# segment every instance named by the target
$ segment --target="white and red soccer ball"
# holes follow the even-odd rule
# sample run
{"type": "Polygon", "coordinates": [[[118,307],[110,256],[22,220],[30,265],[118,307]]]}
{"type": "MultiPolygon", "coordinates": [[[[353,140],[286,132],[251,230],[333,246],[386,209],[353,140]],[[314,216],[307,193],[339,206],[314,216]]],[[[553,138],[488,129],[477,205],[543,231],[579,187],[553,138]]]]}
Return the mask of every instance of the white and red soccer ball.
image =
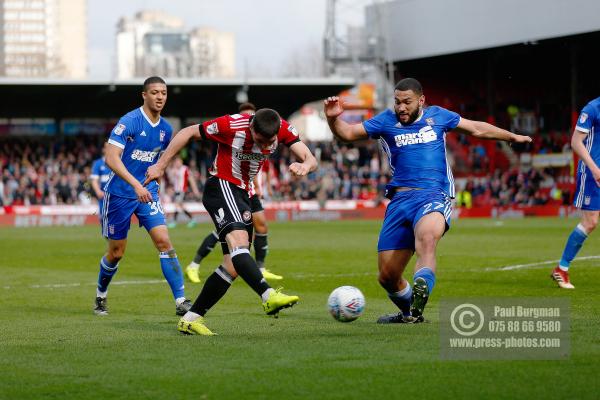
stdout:
{"type": "Polygon", "coordinates": [[[332,291],[328,299],[328,309],[331,315],[337,320],[341,322],[350,322],[356,320],[363,313],[365,305],[365,298],[361,291],[355,287],[351,286],[341,286],[332,291]]]}

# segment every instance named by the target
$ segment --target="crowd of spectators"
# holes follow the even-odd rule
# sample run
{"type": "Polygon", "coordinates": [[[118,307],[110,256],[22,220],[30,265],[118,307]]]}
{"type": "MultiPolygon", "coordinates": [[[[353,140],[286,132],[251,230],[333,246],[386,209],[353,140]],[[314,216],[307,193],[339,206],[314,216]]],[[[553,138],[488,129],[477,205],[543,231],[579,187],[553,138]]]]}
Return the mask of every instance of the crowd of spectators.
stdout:
{"type": "Polygon", "coordinates": [[[308,179],[297,179],[290,176],[286,167],[291,161],[287,148],[282,148],[280,153],[275,156],[273,163],[276,167],[271,181],[274,185],[274,198],[283,200],[308,199],[328,200],[349,199],[358,199],[363,200],[380,199],[388,180],[389,170],[387,160],[381,160],[377,142],[366,143],[360,146],[347,145],[336,142],[328,142],[326,143],[310,143],[309,147],[319,161],[319,169],[313,173],[309,175],[308,179]]]}
{"type": "Polygon", "coordinates": [[[101,139],[96,137],[69,137],[59,143],[48,137],[40,137],[28,138],[3,138],[0,142],[0,205],[43,205],[66,204],[86,204],[91,202],[88,179],[90,174],[91,163],[100,152],[101,146],[101,139]]]}
{"type": "Polygon", "coordinates": [[[530,206],[552,204],[569,204],[571,195],[572,181],[571,177],[565,173],[564,169],[548,168],[542,170],[534,168],[512,168],[506,171],[497,170],[493,173],[478,177],[468,177],[457,184],[457,205],[466,207],[489,206],[500,206],[517,205],[530,206]]]}
{"type": "MultiPolygon", "coordinates": [[[[103,138],[99,136],[66,136],[59,143],[50,137],[0,137],[0,205],[24,205],[91,204],[94,200],[89,183],[90,168],[93,161],[100,156],[103,138]]],[[[263,190],[265,197],[271,200],[348,199],[381,200],[389,175],[388,162],[381,153],[377,142],[368,141],[359,145],[344,144],[336,141],[324,143],[309,143],[309,147],[319,160],[319,169],[309,175],[308,179],[298,179],[290,176],[287,169],[291,157],[288,149],[282,146],[270,161],[269,176],[270,191],[263,190]]],[[[458,204],[468,206],[522,204],[526,205],[543,204],[556,200],[568,201],[569,192],[558,188],[568,179],[563,171],[554,169],[514,168],[489,172],[485,169],[488,164],[486,149],[475,143],[469,145],[466,154],[473,158],[479,172],[487,171],[478,175],[457,180],[458,204]]],[[[183,156],[189,165],[201,192],[214,156],[215,148],[196,142],[187,148],[183,156]]],[[[537,150],[541,153],[564,150],[565,144],[553,139],[542,139],[537,150]]]]}

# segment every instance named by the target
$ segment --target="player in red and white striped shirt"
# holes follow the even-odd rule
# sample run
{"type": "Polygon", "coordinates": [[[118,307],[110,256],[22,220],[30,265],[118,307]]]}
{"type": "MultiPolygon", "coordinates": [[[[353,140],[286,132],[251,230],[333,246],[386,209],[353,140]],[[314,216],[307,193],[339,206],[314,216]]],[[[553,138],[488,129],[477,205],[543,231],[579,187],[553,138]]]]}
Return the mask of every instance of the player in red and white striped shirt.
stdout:
{"type": "MultiPolygon", "coordinates": [[[[267,160],[254,178],[249,191],[251,207],[252,218],[254,229],[254,238],[253,243],[255,254],[255,259],[263,277],[269,281],[274,280],[283,280],[282,276],[273,273],[265,267],[265,259],[267,255],[268,245],[268,226],[263,206],[261,201],[263,190],[263,186],[260,181],[259,177],[264,174],[267,187],[267,191],[270,192],[269,163],[267,160]]],[[[198,274],[200,263],[214,248],[219,239],[217,232],[213,231],[205,237],[197,250],[193,260],[185,267],[185,274],[191,282],[196,283],[201,282],[198,274]]],[[[256,107],[251,103],[242,103],[238,109],[240,114],[255,115],[256,107]]]]}
{"type": "Polygon", "coordinates": [[[175,207],[175,212],[172,220],[168,225],[169,228],[175,228],[179,213],[182,212],[189,218],[188,227],[193,227],[195,224],[193,217],[184,207],[184,198],[189,185],[194,195],[199,198],[200,194],[195,181],[190,171],[188,166],[184,165],[181,157],[177,156],[173,161],[170,167],[167,168],[166,173],[169,182],[174,189],[174,195],[173,200],[175,207]]]}
{"type": "Polygon", "coordinates": [[[190,310],[178,323],[178,329],[181,333],[208,335],[214,334],[204,325],[203,315],[222,298],[235,278],[240,275],[262,299],[265,312],[269,315],[275,315],[282,309],[298,303],[299,297],[287,295],[271,288],[263,277],[249,251],[250,239],[252,235],[252,218],[249,195],[250,183],[268,158],[276,149],[279,143],[285,144],[300,162],[293,162],[288,169],[293,176],[305,176],[317,168],[317,161],[306,145],[299,140],[296,130],[273,109],[259,109],[254,116],[239,114],[223,116],[205,123],[184,128],[175,136],[157,163],[148,169],[146,183],[161,177],[170,159],[193,138],[215,141],[219,145],[210,178],[206,181],[203,203],[212,218],[222,243],[226,243],[223,262],[206,281],[200,294],[190,310]]]}

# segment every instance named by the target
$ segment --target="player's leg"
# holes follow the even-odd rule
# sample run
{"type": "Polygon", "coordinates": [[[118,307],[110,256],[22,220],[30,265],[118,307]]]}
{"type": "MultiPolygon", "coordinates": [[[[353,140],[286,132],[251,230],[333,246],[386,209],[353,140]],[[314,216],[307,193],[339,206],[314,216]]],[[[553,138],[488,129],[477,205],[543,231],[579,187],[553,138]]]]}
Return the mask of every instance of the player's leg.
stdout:
{"type": "Polygon", "coordinates": [[[191,306],[191,302],[185,298],[183,272],[181,267],[175,250],[170,240],[167,227],[164,213],[158,197],[154,197],[152,203],[139,203],[135,213],[139,220],[141,225],[147,230],[155,246],[159,253],[159,258],[162,272],[169,285],[175,300],[177,315],[183,315],[191,306]]]}
{"type": "Polygon", "coordinates": [[[229,254],[225,254],[223,258],[222,264],[218,266],[215,270],[207,279],[207,281],[195,302],[190,311],[195,312],[200,316],[204,316],[225,294],[237,276],[229,254]]]}
{"type": "Polygon", "coordinates": [[[268,251],[268,227],[265,213],[259,198],[255,195],[251,200],[252,212],[252,220],[255,232],[253,244],[255,252],[255,258],[258,266],[265,279],[270,280],[283,280],[282,276],[273,273],[265,268],[265,261],[268,251]]]}
{"type": "Polygon", "coordinates": [[[270,287],[263,277],[255,261],[250,255],[249,246],[250,246],[248,232],[244,229],[234,229],[225,236],[231,257],[233,266],[237,274],[259,295],[263,297],[263,301],[265,300],[266,292],[270,287]]]}
{"type": "Polygon", "coordinates": [[[264,211],[258,211],[252,213],[252,218],[255,232],[253,244],[255,249],[255,257],[257,264],[261,269],[264,268],[264,262],[267,254],[268,248],[268,228],[264,211]]]}
{"type": "Polygon", "coordinates": [[[215,177],[207,179],[203,200],[203,204],[214,222],[218,238],[221,242],[224,256],[223,262],[205,282],[200,293],[191,308],[180,320],[178,324],[178,331],[187,334],[209,335],[213,334],[204,324],[203,315],[223,297],[236,275],[229,256],[229,250],[224,237],[233,227],[236,217],[231,212],[230,199],[225,197],[221,180],[215,177]]]}
{"type": "Polygon", "coordinates": [[[230,253],[233,266],[237,274],[262,298],[264,311],[270,315],[278,313],[280,309],[291,306],[300,299],[296,296],[289,296],[272,289],[263,277],[255,261],[251,256],[249,248],[253,230],[250,200],[246,192],[225,181],[219,180],[220,191],[228,210],[225,214],[225,223],[219,233],[220,237],[224,236],[230,253]],[[226,220],[231,217],[231,221],[226,220]]]}
{"type": "Polygon", "coordinates": [[[167,224],[168,228],[172,229],[176,227],[177,226],[177,222],[180,210],[179,209],[179,205],[176,200],[177,193],[176,195],[175,193],[175,198],[173,204],[175,210],[171,219],[167,224]]]}
{"type": "Polygon", "coordinates": [[[214,334],[204,325],[204,316],[226,293],[233,282],[238,276],[232,263],[227,243],[222,243],[223,253],[223,261],[207,279],[200,293],[189,311],[183,316],[178,325],[178,330],[183,333],[190,334],[210,335],[214,334]]]}
{"type": "Polygon", "coordinates": [[[100,269],[98,277],[96,297],[94,312],[98,315],[108,315],[107,298],[108,287],[111,281],[118,269],[118,264],[125,252],[127,241],[127,239],[117,240],[110,240],[109,238],[107,252],[100,261],[100,269]]]}
{"type": "Polygon", "coordinates": [[[249,231],[252,232],[251,215],[247,194],[229,183],[212,176],[206,183],[203,204],[214,222],[219,238],[224,246],[224,259],[223,264],[205,283],[191,310],[183,316],[178,325],[178,329],[181,333],[207,335],[213,334],[204,324],[203,315],[221,299],[238,273],[259,295],[266,294],[267,301],[263,301],[263,307],[268,314],[275,313],[281,309],[298,301],[297,296],[288,296],[273,290],[264,280],[249,251],[249,231]]]}
{"type": "Polygon", "coordinates": [[[575,289],[570,281],[569,270],[570,264],[577,254],[583,245],[589,234],[597,227],[600,210],[600,189],[592,177],[587,178],[585,172],[579,171],[577,179],[576,193],[574,201],[574,206],[580,209],[582,217],[580,222],[571,233],[568,238],[559,264],[551,273],[551,278],[556,281],[560,288],[569,289],[575,289]]]}
{"type": "Polygon", "coordinates": [[[249,249],[249,235],[247,230],[236,229],[226,235],[226,240],[230,251],[232,263],[236,273],[261,297],[263,304],[263,308],[268,315],[276,315],[281,309],[290,307],[299,301],[299,297],[287,295],[270,287],[270,286],[263,277],[254,259],[251,257],[249,249]]]}
{"type": "Polygon", "coordinates": [[[382,316],[378,319],[378,323],[399,323],[410,322],[410,310],[412,299],[412,289],[410,284],[403,276],[404,271],[414,252],[412,249],[402,249],[400,250],[392,250],[380,251],[378,254],[378,265],[379,271],[378,280],[381,286],[386,290],[388,297],[400,310],[401,312],[382,316]]]}
{"type": "Polygon", "coordinates": [[[580,222],[572,231],[568,238],[559,264],[552,272],[551,276],[557,283],[560,288],[569,289],[574,289],[574,287],[570,281],[569,272],[569,268],[571,263],[583,245],[588,236],[597,226],[600,212],[599,211],[581,210],[582,217],[580,222]]]}
{"type": "Polygon", "coordinates": [[[398,323],[411,322],[410,313],[410,308],[412,300],[412,288],[408,281],[402,278],[404,271],[414,252],[414,234],[411,223],[407,216],[412,206],[406,193],[398,193],[388,205],[378,240],[378,251],[379,283],[385,289],[389,299],[399,308],[400,312],[381,316],[377,323],[398,323]]]}
{"type": "Polygon", "coordinates": [[[188,219],[187,227],[190,228],[194,227],[196,225],[196,221],[195,221],[193,216],[185,207],[183,200],[182,199],[181,205],[181,209],[188,219]]]}
{"type": "Polygon", "coordinates": [[[413,279],[413,303],[411,307],[411,315],[418,320],[422,320],[422,315],[426,304],[431,294],[435,284],[436,258],[436,250],[437,244],[446,230],[447,224],[443,213],[437,212],[432,212],[420,218],[415,227],[415,250],[417,257],[413,279]]]}
{"type": "Polygon", "coordinates": [[[215,245],[219,242],[219,238],[217,232],[213,231],[208,235],[206,236],[201,244],[197,250],[193,260],[185,269],[186,276],[194,283],[200,283],[200,279],[198,275],[198,272],[201,261],[213,250],[215,245]]]}
{"type": "Polygon", "coordinates": [[[452,211],[452,204],[450,198],[442,192],[431,190],[422,190],[409,192],[411,207],[409,214],[412,218],[412,223],[415,239],[415,250],[417,257],[413,279],[413,301],[411,307],[411,314],[417,323],[423,321],[423,312],[435,284],[436,258],[436,249],[438,241],[450,227],[450,219],[452,211]]]}
{"type": "Polygon", "coordinates": [[[252,218],[250,202],[247,192],[228,182],[212,176],[207,182],[203,199],[203,204],[214,222],[221,242],[226,242],[227,247],[223,249],[225,255],[229,252],[235,272],[256,292],[260,295],[270,288],[262,276],[256,264],[255,260],[251,257],[249,249],[252,229],[252,218]]]}
{"type": "Polygon", "coordinates": [[[107,253],[101,258],[100,263],[97,290],[94,309],[95,314],[100,315],[108,315],[107,300],[107,293],[109,284],[116,273],[118,269],[118,264],[125,252],[127,241],[127,235],[130,225],[130,220],[136,206],[137,200],[135,200],[120,197],[107,193],[104,200],[103,211],[101,218],[103,236],[108,240],[108,244],[107,253]]]}

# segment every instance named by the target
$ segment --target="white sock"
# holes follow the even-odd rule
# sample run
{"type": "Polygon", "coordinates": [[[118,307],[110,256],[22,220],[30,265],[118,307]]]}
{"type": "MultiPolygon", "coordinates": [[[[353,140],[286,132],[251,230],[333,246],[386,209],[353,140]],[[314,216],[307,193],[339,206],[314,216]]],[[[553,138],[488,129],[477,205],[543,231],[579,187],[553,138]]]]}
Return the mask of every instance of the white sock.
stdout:
{"type": "Polygon", "coordinates": [[[266,302],[271,292],[275,290],[273,288],[269,288],[264,292],[263,293],[261,296],[263,302],[266,302]]]}
{"type": "Polygon", "coordinates": [[[407,295],[411,290],[411,287],[409,283],[408,283],[406,287],[403,289],[399,291],[393,294],[400,298],[407,295]]]}
{"type": "Polygon", "coordinates": [[[579,230],[587,236],[589,233],[584,226],[581,223],[577,225],[576,228],[577,229],[579,230]]]}
{"type": "Polygon", "coordinates": [[[565,271],[565,272],[569,270],[569,269],[570,268],[566,267],[560,265],[558,266],[560,270],[565,271]]]}
{"type": "Polygon", "coordinates": [[[196,263],[193,261],[187,266],[195,269],[198,269],[200,265],[201,264],[196,263]]]}
{"type": "Polygon", "coordinates": [[[193,322],[202,316],[199,315],[199,314],[189,311],[182,317],[185,321],[189,322],[193,322]]]}
{"type": "Polygon", "coordinates": [[[106,298],[107,296],[107,291],[101,292],[97,287],[97,297],[106,298]]]}
{"type": "Polygon", "coordinates": [[[180,297],[175,300],[177,306],[178,305],[179,305],[183,303],[186,299],[185,297],[180,297]]]}

